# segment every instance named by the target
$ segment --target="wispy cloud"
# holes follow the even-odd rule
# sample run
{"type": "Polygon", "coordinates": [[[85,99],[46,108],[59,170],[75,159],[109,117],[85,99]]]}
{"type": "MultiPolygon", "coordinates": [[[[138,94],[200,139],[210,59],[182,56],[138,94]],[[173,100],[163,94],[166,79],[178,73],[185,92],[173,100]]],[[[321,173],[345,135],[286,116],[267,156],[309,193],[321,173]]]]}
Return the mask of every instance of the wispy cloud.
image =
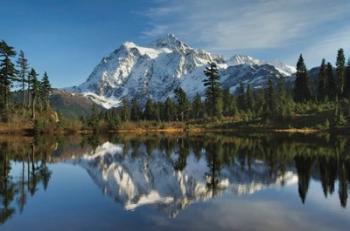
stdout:
{"type": "Polygon", "coordinates": [[[325,58],[332,63],[335,63],[336,55],[337,55],[337,51],[340,47],[344,49],[346,54],[350,55],[350,25],[349,27],[340,29],[340,30],[334,33],[319,39],[319,41],[313,44],[308,48],[303,51],[304,56],[307,60],[311,60],[315,57],[319,58],[319,63],[321,63],[321,58],[325,58]]]}
{"type": "Polygon", "coordinates": [[[150,22],[149,27],[142,33],[146,36],[151,37],[156,37],[168,33],[175,33],[181,38],[187,40],[196,45],[215,51],[231,51],[239,49],[269,49],[297,47],[301,50],[315,42],[315,36],[319,36],[322,32],[326,34],[333,33],[337,34],[340,24],[346,23],[346,19],[349,19],[350,1],[346,0],[336,0],[332,1],[324,0],[295,0],[291,1],[275,0],[250,0],[252,1],[238,0],[157,0],[154,6],[145,13],[150,22]]]}

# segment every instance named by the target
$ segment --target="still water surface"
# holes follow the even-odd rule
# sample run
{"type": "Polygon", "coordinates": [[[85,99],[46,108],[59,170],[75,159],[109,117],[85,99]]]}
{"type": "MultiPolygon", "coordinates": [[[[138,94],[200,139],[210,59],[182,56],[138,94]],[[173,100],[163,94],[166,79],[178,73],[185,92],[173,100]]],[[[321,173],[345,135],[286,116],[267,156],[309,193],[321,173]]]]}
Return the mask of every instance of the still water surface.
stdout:
{"type": "Polygon", "coordinates": [[[217,134],[189,136],[179,135],[165,136],[159,135],[141,136],[103,137],[30,138],[12,137],[0,139],[0,223],[0,230],[258,230],[350,230],[350,211],[347,205],[350,175],[350,138],[335,136],[277,136],[217,134]]]}

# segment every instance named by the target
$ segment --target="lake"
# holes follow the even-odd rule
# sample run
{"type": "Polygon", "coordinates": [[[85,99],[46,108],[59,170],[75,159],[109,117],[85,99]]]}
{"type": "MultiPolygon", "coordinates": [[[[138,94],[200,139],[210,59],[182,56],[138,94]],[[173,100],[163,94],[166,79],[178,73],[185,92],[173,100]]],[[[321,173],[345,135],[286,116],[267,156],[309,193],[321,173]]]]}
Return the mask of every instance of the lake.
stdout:
{"type": "Polygon", "coordinates": [[[0,137],[0,230],[174,230],[350,230],[350,212],[348,203],[350,172],[350,137],[327,134],[323,135],[249,134],[212,134],[180,134],[165,135],[160,134],[136,135],[128,134],[99,136],[95,135],[56,137],[0,137]]]}

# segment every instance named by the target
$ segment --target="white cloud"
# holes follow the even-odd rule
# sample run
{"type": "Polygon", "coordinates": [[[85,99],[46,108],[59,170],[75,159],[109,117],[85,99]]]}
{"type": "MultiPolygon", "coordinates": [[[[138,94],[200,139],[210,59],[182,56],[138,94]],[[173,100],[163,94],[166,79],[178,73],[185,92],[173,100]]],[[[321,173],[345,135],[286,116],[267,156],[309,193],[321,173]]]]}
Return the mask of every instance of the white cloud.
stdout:
{"type": "Polygon", "coordinates": [[[224,51],[240,49],[262,49],[298,47],[300,51],[304,47],[308,46],[307,41],[312,41],[322,28],[327,34],[334,30],[333,25],[342,22],[346,22],[347,16],[349,20],[350,1],[346,0],[335,0],[331,1],[325,0],[295,0],[291,1],[275,0],[252,0],[248,1],[240,0],[177,0],[161,1],[159,0],[155,2],[155,6],[149,9],[145,14],[150,19],[150,27],[142,33],[149,37],[156,37],[168,33],[174,33],[184,40],[189,41],[193,44],[214,51],[224,51]]]}

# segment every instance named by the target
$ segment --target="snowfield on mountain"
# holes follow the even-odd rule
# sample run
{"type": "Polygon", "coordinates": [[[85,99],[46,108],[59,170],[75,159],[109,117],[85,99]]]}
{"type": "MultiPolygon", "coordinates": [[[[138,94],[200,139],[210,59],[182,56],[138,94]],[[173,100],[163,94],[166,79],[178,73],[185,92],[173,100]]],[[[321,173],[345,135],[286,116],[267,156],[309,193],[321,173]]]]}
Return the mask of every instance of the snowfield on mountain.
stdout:
{"type": "Polygon", "coordinates": [[[220,70],[222,88],[229,88],[233,93],[241,81],[243,84],[249,84],[254,88],[260,88],[266,84],[269,78],[275,79],[284,78],[289,79],[295,72],[295,68],[279,62],[269,62],[261,61],[251,57],[243,55],[236,55],[226,60],[221,56],[212,54],[206,51],[192,48],[188,45],[178,39],[174,35],[170,34],[144,46],[140,46],[132,42],[127,42],[106,57],[102,58],[101,62],[96,66],[86,81],[80,85],[64,89],[67,91],[84,95],[103,107],[108,108],[119,106],[123,98],[131,99],[135,98],[142,102],[149,98],[156,101],[163,101],[168,97],[173,97],[174,90],[178,87],[183,88],[190,98],[197,94],[204,95],[204,87],[202,82],[205,77],[203,71],[206,66],[209,62],[216,62],[220,70]]]}

